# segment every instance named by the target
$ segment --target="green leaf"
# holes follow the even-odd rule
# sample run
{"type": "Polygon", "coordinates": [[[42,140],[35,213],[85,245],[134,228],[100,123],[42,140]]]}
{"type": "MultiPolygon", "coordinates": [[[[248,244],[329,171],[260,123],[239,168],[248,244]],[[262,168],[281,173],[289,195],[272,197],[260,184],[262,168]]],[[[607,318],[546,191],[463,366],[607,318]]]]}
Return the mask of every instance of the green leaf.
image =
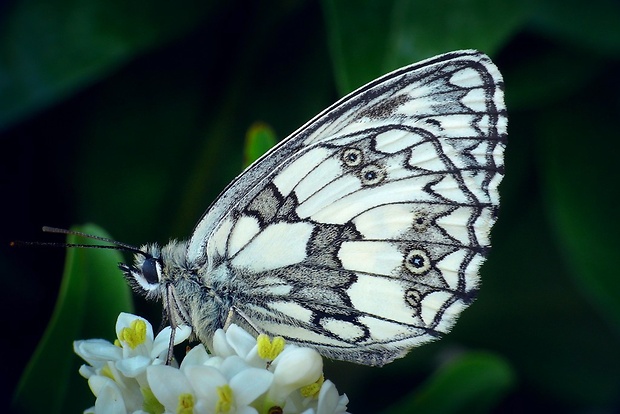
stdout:
{"type": "MultiPolygon", "coordinates": [[[[89,407],[95,399],[88,390],[87,381],[79,376],[78,369],[81,364],[79,359],[73,352],[73,340],[101,337],[113,340],[115,323],[120,311],[131,312],[133,308],[130,289],[117,268],[118,262],[124,260],[118,250],[87,249],[69,248],[67,252],[65,269],[56,305],[50,321],[43,337],[22,376],[13,400],[13,407],[21,412],[32,413],[57,413],[80,412],[89,407]]],[[[74,230],[103,237],[109,237],[102,229],[93,225],[86,225],[74,230]]],[[[99,242],[70,235],[67,239],[68,243],[102,244],[99,242]]]]}
{"type": "Polygon", "coordinates": [[[531,1],[515,0],[463,0],[456,2],[452,0],[426,1],[403,1],[397,2],[394,11],[394,26],[391,34],[393,47],[390,51],[389,60],[391,66],[398,67],[420,59],[430,57],[436,54],[461,49],[476,49],[492,55],[526,22],[531,9],[531,1]]]}
{"type": "Polygon", "coordinates": [[[262,123],[256,123],[250,127],[246,135],[246,140],[244,150],[244,168],[248,166],[264,154],[277,143],[277,139],[275,133],[269,125],[262,123]]]}
{"type": "Polygon", "coordinates": [[[185,33],[197,24],[208,8],[208,3],[189,0],[176,1],[173,8],[164,0],[141,1],[62,0],[51,3],[47,0],[13,1],[10,7],[2,7],[6,12],[0,22],[0,129],[71,94],[114,70],[139,53],[185,33]]]}
{"type": "Polygon", "coordinates": [[[390,408],[387,413],[402,413],[407,412],[419,414],[430,413],[436,414],[488,412],[503,397],[515,386],[515,374],[507,362],[502,358],[496,355],[481,352],[477,353],[472,352],[464,355],[444,365],[430,378],[409,398],[390,408]]]}
{"type": "Polygon", "coordinates": [[[352,0],[323,0],[323,6],[326,17],[329,44],[334,62],[336,79],[340,92],[345,93],[391,70],[441,53],[459,49],[477,49],[493,55],[526,20],[531,8],[530,1],[513,0],[498,2],[494,0],[467,0],[456,2],[450,0],[428,1],[404,1],[387,2],[380,0],[373,0],[361,2],[352,0]]]}
{"type": "Polygon", "coordinates": [[[380,1],[365,1],[363,7],[359,7],[359,1],[351,0],[322,0],[328,38],[328,42],[332,57],[335,77],[339,92],[343,95],[386,72],[385,64],[386,50],[393,6],[392,2],[380,1]]]}
{"type": "Polygon", "coordinates": [[[512,111],[523,109],[537,109],[567,99],[572,94],[584,87],[595,77],[600,76],[606,62],[597,56],[584,56],[582,51],[571,48],[565,48],[553,47],[530,51],[503,72],[507,89],[506,93],[507,107],[512,111]]]}
{"type": "Polygon", "coordinates": [[[547,214],[552,224],[569,270],[579,288],[610,324],[620,335],[620,280],[616,263],[613,259],[618,253],[617,237],[620,232],[620,221],[616,220],[618,191],[617,155],[620,151],[620,142],[610,135],[609,122],[616,117],[620,108],[614,98],[602,101],[609,104],[595,109],[584,99],[576,99],[546,112],[540,121],[541,145],[540,155],[547,214]],[[605,145],[594,151],[585,150],[587,142],[602,141],[605,145]]]}
{"type": "MultiPolygon", "coordinates": [[[[584,300],[584,296],[570,277],[570,265],[564,257],[567,253],[553,233],[548,210],[541,199],[541,193],[548,193],[549,189],[540,190],[541,179],[536,169],[536,157],[556,156],[538,149],[538,122],[528,113],[513,116],[513,137],[519,137],[510,142],[506,155],[507,175],[501,186],[502,202],[498,221],[492,232],[493,249],[482,269],[482,281],[478,299],[462,315],[452,331],[442,342],[457,338],[472,347],[490,349],[506,357],[519,373],[519,380],[525,387],[536,389],[535,393],[524,391],[522,386],[516,395],[535,400],[526,404],[547,404],[558,409],[562,407],[614,406],[617,400],[620,359],[617,352],[620,342],[610,326],[596,312],[593,306],[584,300]]],[[[557,129],[558,140],[566,137],[557,129]]],[[[559,146],[552,151],[561,151],[559,146]]]]}
{"type": "Polygon", "coordinates": [[[571,45],[589,49],[603,55],[616,57],[620,55],[620,33],[618,29],[620,22],[620,4],[614,0],[591,0],[586,4],[580,0],[546,0],[537,2],[536,9],[531,22],[531,28],[542,35],[552,37],[571,45]]]}

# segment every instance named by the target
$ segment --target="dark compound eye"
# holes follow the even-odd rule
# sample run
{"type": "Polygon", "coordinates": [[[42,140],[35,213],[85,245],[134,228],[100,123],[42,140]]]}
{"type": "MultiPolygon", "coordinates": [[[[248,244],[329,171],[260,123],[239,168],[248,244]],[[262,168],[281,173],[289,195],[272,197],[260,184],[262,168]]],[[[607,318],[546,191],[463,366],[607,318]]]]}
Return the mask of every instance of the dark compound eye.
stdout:
{"type": "Polygon", "coordinates": [[[360,165],[363,160],[363,156],[362,151],[356,148],[348,148],[343,151],[341,158],[344,164],[350,167],[354,167],[360,165]]]}
{"type": "Polygon", "coordinates": [[[360,172],[360,177],[362,184],[366,186],[370,186],[378,184],[384,180],[385,176],[385,171],[378,166],[373,164],[369,164],[363,168],[360,172]]]}
{"type": "Polygon", "coordinates": [[[155,284],[159,283],[159,275],[158,264],[156,259],[152,257],[147,257],[142,265],[142,274],[147,282],[151,284],[155,284]]]}

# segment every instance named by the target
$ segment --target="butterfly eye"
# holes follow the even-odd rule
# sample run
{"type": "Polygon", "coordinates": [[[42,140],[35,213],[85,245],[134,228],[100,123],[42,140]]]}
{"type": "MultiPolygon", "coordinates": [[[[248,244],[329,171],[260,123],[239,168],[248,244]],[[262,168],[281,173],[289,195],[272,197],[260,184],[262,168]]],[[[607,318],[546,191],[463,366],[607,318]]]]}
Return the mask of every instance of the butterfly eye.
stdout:
{"type": "Polygon", "coordinates": [[[145,280],[150,284],[158,284],[159,280],[160,267],[158,261],[154,257],[149,257],[143,262],[142,267],[142,274],[145,280]]]}
{"type": "Polygon", "coordinates": [[[363,160],[363,156],[362,151],[356,148],[348,148],[343,151],[341,158],[344,164],[350,167],[354,167],[360,165],[363,160]]]}
{"type": "Polygon", "coordinates": [[[406,268],[413,274],[418,275],[425,273],[430,269],[431,265],[430,260],[427,254],[422,250],[418,249],[414,249],[408,253],[404,263],[406,268]]]}
{"type": "Polygon", "coordinates": [[[362,184],[366,186],[370,186],[378,184],[385,178],[385,171],[378,166],[373,164],[371,164],[364,167],[360,172],[360,177],[362,184]]]}

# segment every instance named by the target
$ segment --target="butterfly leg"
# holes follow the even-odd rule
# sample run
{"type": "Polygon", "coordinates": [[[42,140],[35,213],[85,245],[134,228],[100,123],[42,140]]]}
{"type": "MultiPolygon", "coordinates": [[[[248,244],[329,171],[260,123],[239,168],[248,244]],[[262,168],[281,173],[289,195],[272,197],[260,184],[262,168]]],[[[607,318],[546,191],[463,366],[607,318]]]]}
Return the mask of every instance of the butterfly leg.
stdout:
{"type": "Polygon", "coordinates": [[[256,335],[263,333],[263,331],[258,328],[251,320],[246,314],[234,305],[230,307],[224,326],[225,331],[231,325],[235,315],[242,319],[245,325],[250,327],[251,329],[255,331],[256,335]]]}
{"type": "Polygon", "coordinates": [[[167,354],[166,361],[166,365],[170,365],[174,356],[174,350],[176,329],[183,325],[188,325],[193,330],[188,313],[183,306],[178,300],[178,296],[173,284],[167,284],[165,290],[164,303],[165,315],[167,315],[168,321],[171,331],[167,354]]]}
{"type": "Polygon", "coordinates": [[[172,327],[171,331],[166,360],[165,364],[167,365],[171,365],[172,360],[174,356],[173,354],[174,346],[174,341],[176,329],[172,327]]]}

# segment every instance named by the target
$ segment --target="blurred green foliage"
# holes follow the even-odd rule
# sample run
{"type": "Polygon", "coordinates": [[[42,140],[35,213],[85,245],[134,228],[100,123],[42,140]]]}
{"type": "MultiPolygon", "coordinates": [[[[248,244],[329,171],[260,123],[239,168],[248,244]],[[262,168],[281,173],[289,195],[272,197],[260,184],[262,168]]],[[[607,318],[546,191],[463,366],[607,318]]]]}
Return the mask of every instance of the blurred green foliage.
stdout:
{"type": "Polygon", "coordinates": [[[516,379],[512,369],[505,360],[493,354],[481,352],[470,352],[451,358],[449,362],[439,367],[435,373],[413,392],[384,412],[388,414],[409,413],[424,414],[429,413],[436,414],[489,412],[499,402],[514,385],[516,379]]]}
{"type": "MultiPolygon", "coordinates": [[[[99,338],[112,334],[120,311],[133,311],[131,292],[124,278],[111,277],[110,271],[123,259],[118,250],[82,249],[68,249],[63,278],[55,308],[43,337],[21,378],[15,396],[14,406],[26,412],[79,412],[88,407],[93,398],[89,396],[87,381],[75,374],[82,363],[72,352],[74,340],[80,339],[99,338]],[[44,396],[44,398],[32,398],[36,396],[44,396]]],[[[86,225],[72,230],[102,237],[109,236],[95,225],[86,225]]],[[[67,239],[67,243],[82,243],[106,245],[100,242],[70,234],[67,239]]]]}
{"type": "Polygon", "coordinates": [[[244,157],[243,164],[244,168],[248,166],[259,158],[277,143],[277,138],[273,129],[266,124],[261,122],[257,122],[251,126],[248,130],[244,147],[244,157]]]}
{"type": "MultiPolygon", "coordinates": [[[[254,122],[265,122],[281,139],[350,90],[396,67],[457,48],[477,48],[491,55],[504,75],[509,116],[509,136],[500,218],[493,233],[494,248],[482,271],[483,283],[478,300],[463,315],[451,334],[382,369],[339,363],[327,364],[326,376],[351,398],[350,412],[373,412],[412,405],[429,412],[461,402],[476,411],[515,412],[539,410],[612,412],[620,409],[620,276],[613,260],[619,249],[620,222],[617,218],[620,138],[614,125],[620,113],[620,4],[614,0],[534,0],[388,1],[378,0],[270,1],[165,1],[15,0],[0,4],[0,132],[3,145],[0,180],[5,210],[4,239],[61,240],[38,233],[40,225],[68,226],[87,221],[104,226],[114,238],[132,244],[187,237],[204,210],[244,165],[244,137],[254,122]],[[442,401],[437,396],[459,386],[442,401]],[[489,361],[476,359],[483,350],[489,361]]],[[[1,251],[0,262],[4,292],[5,338],[2,350],[8,362],[1,379],[12,393],[47,324],[59,290],[64,252],[54,249],[21,248],[1,251]]],[[[50,368],[37,374],[49,381],[48,395],[42,390],[32,397],[52,400],[52,394],[68,387],[66,378],[50,368]]],[[[138,311],[157,315],[157,311],[138,300],[138,311]]],[[[123,279],[116,267],[110,264],[108,278],[123,279]]],[[[113,340],[113,324],[101,335],[113,340]]]]}

